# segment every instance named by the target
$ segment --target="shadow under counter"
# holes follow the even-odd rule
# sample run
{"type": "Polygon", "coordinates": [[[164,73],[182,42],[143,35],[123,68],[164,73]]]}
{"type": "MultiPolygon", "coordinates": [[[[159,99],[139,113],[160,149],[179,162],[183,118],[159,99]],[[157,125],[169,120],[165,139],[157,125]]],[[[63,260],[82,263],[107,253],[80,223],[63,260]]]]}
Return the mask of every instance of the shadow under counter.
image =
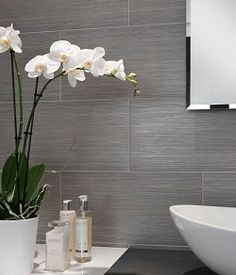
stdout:
{"type": "Polygon", "coordinates": [[[166,250],[152,249],[132,248],[132,247],[127,250],[117,262],[104,274],[107,275],[218,275],[213,272],[202,264],[191,251],[177,250],[166,250]]]}

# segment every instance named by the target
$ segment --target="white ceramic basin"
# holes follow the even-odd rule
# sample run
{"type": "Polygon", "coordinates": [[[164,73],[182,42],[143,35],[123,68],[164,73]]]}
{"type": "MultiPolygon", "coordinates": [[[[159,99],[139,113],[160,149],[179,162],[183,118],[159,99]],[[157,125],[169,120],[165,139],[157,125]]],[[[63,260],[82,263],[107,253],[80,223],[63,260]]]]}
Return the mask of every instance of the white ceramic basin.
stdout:
{"type": "Polygon", "coordinates": [[[219,275],[236,275],[236,208],[193,205],[176,205],[170,207],[171,215],[175,224],[183,238],[198,258],[207,266],[219,275]]]}

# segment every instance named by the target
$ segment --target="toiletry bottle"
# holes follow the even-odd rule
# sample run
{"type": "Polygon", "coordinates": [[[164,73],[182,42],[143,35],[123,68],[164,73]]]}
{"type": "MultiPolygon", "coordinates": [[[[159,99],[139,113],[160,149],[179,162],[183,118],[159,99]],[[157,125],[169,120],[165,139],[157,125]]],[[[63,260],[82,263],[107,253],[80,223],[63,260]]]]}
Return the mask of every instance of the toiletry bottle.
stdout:
{"type": "Polygon", "coordinates": [[[75,255],[75,227],[76,215],[76,211],[74,210],[72,210],[71,205],[72,201],[70,200],[63,200],[63,210],[60,211],[60,221],[65,222],[70,222],[70,226],[69,224],[66,229],[66,233],[68,234],[70,245],[70,249],[71,259],[73,262],[75,255]]]}
{"type": "Polygon", "coordinates": [[[91,261],[92,257],[92,218],[90,212],[89,210],[88,212],[88,200],[87,195],[81,195],[83,196],[79,196],[80,202],[80,206],[79,210],[77,214],[76,223],[76,247],[75,260],[79,262],[87,262],[91,261]]]}
{"type": "Polygon", "coordinates": [[[50,223],[49,222],[49,227],[54,227],[54,229],[46,233],[46,270],[53,271],[62,271],[66,270],[69,266],[70,260],[70,245],[69,241],[68,236],[65,231],[65,228],[68,224],[68,222],[63,222],[56,220],[55,220],[50,223]]]}

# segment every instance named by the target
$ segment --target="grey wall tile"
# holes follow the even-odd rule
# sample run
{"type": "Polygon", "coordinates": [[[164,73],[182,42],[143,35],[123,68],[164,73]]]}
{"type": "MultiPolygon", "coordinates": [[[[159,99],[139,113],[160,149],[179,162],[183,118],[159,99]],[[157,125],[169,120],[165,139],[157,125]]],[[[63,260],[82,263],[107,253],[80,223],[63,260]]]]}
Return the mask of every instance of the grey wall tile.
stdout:
{"type": "Polygon", "coordinates": [[[127,0],[112,1],[110,0],[92,0],[88,1],[66,0],[67,1],[61,0],[42,1],[34,0],[26,0],[19,2],[16,0],[11,0],[9,1],[2,1],[2,5],[0,15],[0,25],[7,25],[11,23],[15,23],[16,27],[21,29],[24,32],[33,32],[76,28],[101,27],[109,25],[115,26],[120,25],[127,25],[128,21],[128,4],[127,0]]]}
{"type": "MultiPolygon", "coordinates": [[[[77,44],[82,48],[92,48],[96,46],[103,46],[106,50],[106,60],[124,58],[127,73],[134,71],[138,74],[138,78],[142,94],[142,98],[150,97],[157,98],[162,95],[169,96],[185,96],[185,25],[174,25],[172,26],[132,27],[125,27],[113,29],[87,30],[82,30],[66,32],[62,32],[62,38],[69,40],[77,44]]],[[[91,77],[87,81],[78,84],[78,88],[72,89],[69,85],[67,79],[64,79],[62,86],[62,95],[63,99],[113,98],[126,98],[132,96],[132,87],[127,83],[118,80],[101,78],[95,79],[91,77]]]]}
{"type": "Polygon", "coordinates": [[[116,100],[114,101],[85,101],[53,103],[45,103],[40,106],[35,123],[35,136],[32,146],[32,161],[45,163],[49,169],[62,169],[64,166],[68,169],[84,170],[111,169],[128,169],[128,103],[125,101],[116,100]]]}
{"type": "Polygon", "coordinates": [[[186,23],[186,0],[167,0],[169,1],[161,0],[130,0],[130,24],[137,24],[141,25],[150,24],[160,24],[181,23],[186,23]]]}
{"type": "MultiPolygon", "coordinates": [[[[66,155],[72,145],[76,130],[71,122],[73,118],[72,106],[67,104],[63,105],[63,103],[40,103],[36,111],[35,120],[33,133],[31,155],[31,163],[44,163],[48,169],[61,169],[66,159],[66,155]]],[[[0,130],[1,139],[0,150],[1,151],[0,160],[1,165],[6,158],[14,149],[13,119],[12,110],[12,104],[0,104],[1,120],[2,124],[0,130]]],[[[28,114],[32,104],[25,104],[25,111],[24,130],[28,118],[28,114]]]]}
{"type": "Polygon", "coordinates": [[[13,125],[13,113],[12,104],[0,104],[0,154],[0,169],[2,169],[2,167],[7,157],[14,152],[14,148],[15,142],[14,138],[13,125]]]}
{"type": "Polygon", "coordinates": [[[142,173],[101,173],[64,172],[62,175],[62,198],[66,199],[73,198],[73,208],[78,208],[78,201],[77,196],[83,194],[88,194],[89,198],[89,204],[93,214],[94,220],[94,242],[98,244],[101,242],[109,244],[112,243],[158,245],[168,245],[173,244],[180,245],[184,244],[175,227],[171,219],[169,212],[169,206],[175,204],[193,203],[197,204],[201,203],[201,174],[188,174],[142,173]]]}
{"type": "Polygon", "coordinates": [[[130,146],[131,154],[131,170],[185,171],[235,171],[236,167],[236,142],[235,138],[236,132],[235,126],[236,113],[228,111],[194,112],[185,111],[185,106],[184,99],[180,98],[163,97],[157,100],[145,99],[141,98],[133,100],[130,111],[131,119],[131,142],[130,146]]]}
{"type": "MultiPolygon", "coordinates": [[[[23,98],[28,101],[31,100],[32,102],[35,88],[35,79],[28,78],[27,74],[24,70],[26,63],[32,58],[37,55],[45,54],[49,52],[50,45],[55,41],[59,39],[59,34],[55,32],[56,33],[46,33],[28,34],[20,35],[23,43],[23,54],[17,54],[16,57],[18,61],[22,79],[23,93],[23,98]]],[[[0,55],[0,67],[5,69],[0,71],[0,84],[1,90],[0,97],[0,101],[12,101],[11,75],[10,60],[10,55],[7,51],[6,53],[0,55]]],[[[56,80],[49,85],[44,97],[43,96],[43,100],[59,100],[59,80],[56,80]]],[[[41,88],[46,83],[46,79],[44,77],[40,77],[39,88],[41,88]]],[[[17,80],[16,82],[16,88],[17,86],[17,80]]]]}
{"type": "MultiPolygon", "coordinates": [[[[62,169],[65,164],[67,169],[86,170],[95,170],[99,169],[104,170],[109,169],[128,170],[128,112],[128,102],[120,100],[111,100],[109,101],[86,101],[64,102],[42,102],[38,107],[35,117],[33,136],[32,142],[31,159],[32,163],[44,163],[48,169],[62,169]]],[[[1,139],[0,150],[1,152],[0,159],[1,166],[9,153],[10,154],[14,147],[12,108],[11,104],[0,104],[1,120],[1,126],[0,131],[1,139]]],[[[26,113],[27,113],[31,104],[26,104],[26,113]]]]}
{"type": "Polygon", "coordinates": [[[75,108],[75,104],[66,103],[60,102],[55,103],[41,103],[38,108],[35,118],[34,129],[34,133],[32,141],[31,159],[32,163],[38,163],[42,162],[46,165],[47,169],[55,169],[57,170],[62,168],[66,159],[68,153],[78,130],[75,126],[76,120],[75,121],[76,110],[78,107],[78,103],[75,108]]]}
{"type": "Polygon", "coordinates": [[[41,207],[39,212],[40,218],[38,233],[38,241],[43,242],[45,242],[45,233],[51,229],[49,228],[48,227],[48,222],[59,218],[60,202],[60,189],[59,191],[60,181],[59,183],[60,178],[59,174],[51,173],[46,173],[43,179],[42,184],[48,184],[49,186],[48,190],[41,207]]]}
{"type": "Polygon", "coordinates": [[[203,175],[203,203],[207,205],[227,206],[234,207],[236,206],[236,174],[234,173],[207,173],[203,175]]]}
{"type": "Polygon", "coordinates": [[[121,100],[107,100],[105,101],[83,101],[72,104],[72,102],[68,103],[68,106],[74,106],[75,110],[73,121],[75,129],[74,143],[68,155],[67,160],[65,165],[65,169],[84,170],[128,170],[128,144],[129,118],[128,102],[121,100]]]}

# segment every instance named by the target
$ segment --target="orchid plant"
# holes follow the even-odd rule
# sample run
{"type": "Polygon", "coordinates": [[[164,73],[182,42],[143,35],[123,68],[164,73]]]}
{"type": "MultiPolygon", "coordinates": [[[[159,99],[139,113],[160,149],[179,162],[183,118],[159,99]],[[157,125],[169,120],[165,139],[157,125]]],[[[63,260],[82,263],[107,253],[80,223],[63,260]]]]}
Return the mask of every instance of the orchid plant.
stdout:
{"type": "Polygon", "coordinates": [[[14,151],[7,159],[3,167],[0,185],[0,220],[7,220],[28,219],[36,216],[45,195],[47,189],[47,185],[41,185],[41,181],[45,171],[45,166],[41,164],[30,167],[29,163],[30,157],[31,143],[33,131],[34,119],[36,108],[48,86],[51,82],[60,77],[67,77],[70,85],[75,88],[78,81],[84,81],[86,78],[86,74],[90,73],[95,77],[104,76],[113,77],[121,80],[130,82],[134,89],[134,96],[140,95],[135,73],[126,74],[123,60],[115,61],[107,61],[104,59],[105,51],[101,46],[94,49],[80,49],[80,47],[65,40],[56,41],[52,44],[48,53],[44,55],[38,55],[31,59],[25,66],[25,70],[28,74],[28,78],[35,78],[35,83],[33,105],[24,130],[23,117],[24,117],[23,102],[23,90],[21,80],[21,76],[18,65],[16,55],[22,53],[22,42],[20,38],[20,32],[14,29],[12,25],[8,27],[0,27],[0,53],[10,52],[11,69],[14,121],[15,146],[14,151]],[[39,79],[42,75],[47,80],[40,91],[39,89],[39,79]]]}

